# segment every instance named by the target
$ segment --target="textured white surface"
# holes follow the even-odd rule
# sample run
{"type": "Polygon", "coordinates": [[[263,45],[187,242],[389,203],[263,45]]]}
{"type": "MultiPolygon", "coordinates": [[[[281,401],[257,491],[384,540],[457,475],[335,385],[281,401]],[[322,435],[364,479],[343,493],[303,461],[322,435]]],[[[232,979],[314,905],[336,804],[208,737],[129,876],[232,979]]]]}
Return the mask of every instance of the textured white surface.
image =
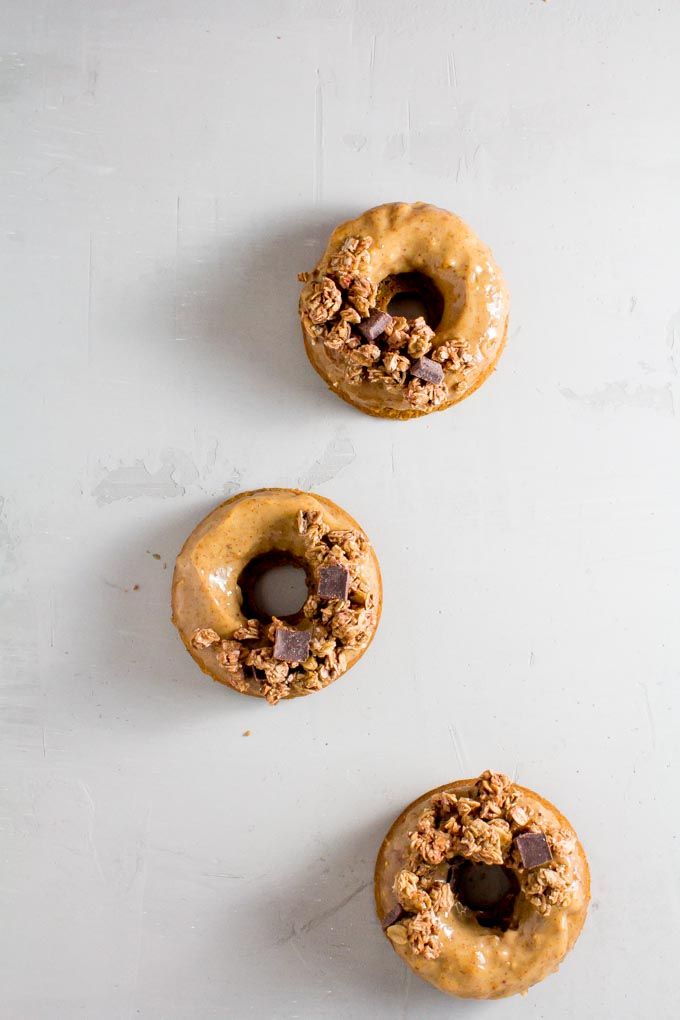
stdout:
{"type": "Polygon", "coordinates": [[[680,6],[670,0],[506,0],[210,2],[206,0],[4,0],[2,19],[1,193],[2,275],[2,685],[0,689],[0,1014],[4,1020],[212,1020],[216,1018],[669,1018],[678,1016],[678,800],[680,328],[678,273],[680,138],[678,123],[680,6]],[[457,1004],[411,977],[384,941],[373,918],[370,872],[385,827],[406,802],[430,786],[489,767],[505,770],[550,798],[573,820],[591,857],[595,901],[582,939],[560,972],[520,1001],[457,1004]],[[429,200],[460,213],[491,245],[509,280],[513,299],[510,343],[495,377],[458,409],[406,424],[372,421],[333,398],[306,363],[296,320],[297,270],[312,267],[334,223],[383,200],[429,200]],[[383,622],[372,650],[350,675],[318,696],[274,709],[235,695],[201,677],[170,626],[167,594],[173,557],[189,529],[225,494],[264,484],[315,488],[344,505],[370,533],[382,560],[386,595],[383,622]]]}

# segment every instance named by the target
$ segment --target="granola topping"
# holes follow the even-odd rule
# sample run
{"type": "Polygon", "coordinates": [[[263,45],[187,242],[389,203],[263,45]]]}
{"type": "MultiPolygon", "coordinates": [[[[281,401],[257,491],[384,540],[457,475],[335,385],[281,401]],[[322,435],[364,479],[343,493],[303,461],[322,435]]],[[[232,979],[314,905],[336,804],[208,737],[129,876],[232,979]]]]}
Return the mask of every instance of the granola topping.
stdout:
{"type": "Polygon", "coordinates": [[[436,959],[443,949],[439,935],[442,925],[454,909],[464,911],[469,909],[456,900],[455,887],[449,880],[451,862],[464,861],[488,865],[499,865],[513,870],[519,883],[520,895],[540,914],[546,916],[554,909],[567,906],[570,900],[572,879],[570,858],[575,846],[574,838],[568,833],[542,820],[540,826],[530,803],[505,775],[487,770],[477,779],[467,797],[445,791],[435,794],[422,812],[409,836],[409,853],[406,867],[396,874],[394,891],[399,907],[405,912],[398,923],[387,929],[389,937],[398,944],[408,945],[413,953],[428,959],[436,959]],[[537,867],[526,855],[526,843],[538,844],[545,840],[546,848],[537,867]],[[526,834],[534,834],[534,838],[526,841],[526,834]]]}
{"type": "Polygon", "coordinates": [[[448,399],[451,386],[456,393],[463,393],[470,385],[469,376],[476,367],[475,360],[463,337],[437,345],[435,334],[423,317],[408,319],[402,316],[392,317],[376,307],[377,289],[366,274],[370,268],[372,237],[347,237],[328,261],[327,275],[299,274],[304,286],[301,299],[301,316],[304,330],[311,342],[323,344],[332,360],[342,368],[347,382],[357,386],[366,383],[392,391],[401,389],[405,401],[415,409],[426,411],[439,407],[448,399]]]}
{"type": "Polygon", "coordinates": [[[195,648],[206,648],[218,644],[221,640],[218,634],[211,628],[200,628],[194,632],[192,639],[192,643],[195,648]]]}
{"type": "MultiPolygon", "coordinates": [[[[376,623],[377,608],[364,576],[365,559],[368,551],[366,539],[357,530],[333,530],[326,524],[319,510],[299,511],[296,521],[297,532],[303,537],[306,558],[314,579],[313,591],[318,591],[319,578],[323,571],[331,571],[331,576],[343,576],[347,598],[325,598],[310,593],[302,609],[302,621],[294,627],[274,617],[268,625],[250,618],[229,636],[223,638],[211,628],[198,628],[191,639],[196,648],[214,648],[217,664],[229,674],[231,684],[242,690],[247,690],[249,680],[259,682],[263,695],[271,705],[295,693],[304,693],[320,689],[339,677],[347,669],[347,651],[363,648],[368,643],[376,623]],[[304,650],[305,659],[298,661],[299,649],[304,650]]],[[[361,250],[347,255],[360,260],[361,250]]]]}

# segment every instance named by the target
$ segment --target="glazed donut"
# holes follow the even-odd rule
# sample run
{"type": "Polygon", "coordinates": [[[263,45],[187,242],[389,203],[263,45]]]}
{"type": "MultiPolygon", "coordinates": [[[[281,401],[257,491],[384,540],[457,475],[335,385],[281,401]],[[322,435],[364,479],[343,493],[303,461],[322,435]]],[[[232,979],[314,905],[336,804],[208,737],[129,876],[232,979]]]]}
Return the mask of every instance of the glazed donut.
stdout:
{"type": "Polygon", "coordinates": [[[283,699],[303,696],[326,687],[353,666],[369,646],[378,625],[382,603],[382,583],[377,557],[363,529],[342,509],[324,497],[290,489],[268,488],[238,494],[215,509],[194,529],[177,557],[172,584],[172,618],[188,651],[205,673],[239,692],[264,698],[272,705],[283,699]],[[257,580],[270,569],[287,563],[304,568],[309,595],[299,611],[280,619],[263,612],[254,593],[257,580]]]}
{"type": "Polygon", "coordinates": [[[333,391],[361,411],[378,417],[409,419],[451,406],[476,390],[493,370],[506,340],[508,321],[508,294],[502,275],[489,250],[456,215],[428,204],[392,203],[376,207],[334,229],[325,252],[314,271],[298,276],[303,284],[299,308],[305,347],[311,363],[333,391]],[[387,308],[396,294],[419,296],[428,316],[409,319],[390,315],[387,308]]]}
{"type": "Polygon", "coordinates": [[[393,824],[380,849],[375,870],[375,894],[378,917],[393,948],[418,975],[446,993],[466,998],[493,999],[523,992],[555,970],[573,946],[585,921],[590,891],[589,866],[583,849],[570,823],[553,805],[532,791],[512,783],[505,775],[486,771],[476,780],[462,780],[434,789],[410,804],[393,824]]]}

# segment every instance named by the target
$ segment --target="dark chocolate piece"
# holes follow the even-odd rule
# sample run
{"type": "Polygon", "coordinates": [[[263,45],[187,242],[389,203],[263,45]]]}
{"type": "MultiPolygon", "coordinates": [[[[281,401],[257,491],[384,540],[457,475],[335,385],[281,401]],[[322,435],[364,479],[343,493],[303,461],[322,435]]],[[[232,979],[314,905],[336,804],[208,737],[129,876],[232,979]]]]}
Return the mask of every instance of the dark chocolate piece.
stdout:
{"type": "Polygon", "coordinates": [[[308,659],[311,636],[311,630],[292,630],[285,628],[277,628],[275,632],[275,639],[273,653],[274,659],[290,662],[300,662],[308,659]]]}
{"type": "Polygon", "coordinates": [[[381,923],[382,923],[383,932],[392,925],[396,923],[404,916],[405,912],[401,906],[398,904],[386,914],[381,923]]]}
{"type": "Polygon", "coordinates": [[[367,341],[371,342],[378,338],[392,322],[392,317],[387,312],[375,310],[364,320],[355,326],[367,341]]]}
{"type": "Polygon", "coordinates": [[[547,863],[552,860],[552,854],[545,835],[541,832],[526,832],[518,835],[513,842],[519,854],[522,865],[527,870],[532,869],[547,863]]]}
{"type": "Polygon", "coordinates": [[[327,600],[347,600],[349,592],[350,576],[349,572],[345,567],[338,565],[332,565],[320,569],[319,574],[318,590],[317,593],[319,598],[327,600]]]}
{"type": "Polygon", "coordinates": [[[410,371],[412,375],[428,383],[437,384],[441,383],[444,377],[444,371],[440,364],[425,356],[422,356],[411,365],[410,371]]]}

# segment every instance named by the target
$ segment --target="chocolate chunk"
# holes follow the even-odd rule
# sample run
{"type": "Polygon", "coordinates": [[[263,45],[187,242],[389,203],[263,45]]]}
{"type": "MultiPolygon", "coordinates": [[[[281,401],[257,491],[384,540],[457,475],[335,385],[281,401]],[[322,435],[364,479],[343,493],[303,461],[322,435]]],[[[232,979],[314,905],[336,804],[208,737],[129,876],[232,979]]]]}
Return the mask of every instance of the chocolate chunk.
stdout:
{"type": "Polygon", "coordinates": [[[441,383],[444,377],[444,371],[440,364],[423,355],[412,364],[410,370],[412,375],[428,383],[437,384],[441,383]]]}
{"type": "Polygon", "coordinates": [[[350,576],[349,572],[345,567],[338,565],[332,565],[319,570],[318,594],[319,598],[327,600],[347,600],[349,592],[350,576]]]}
{"type": "Polygon", "coordinates": [[[383,932],[392,925],[396,923],[404,916],[405,912],[401,906],[398,904],[390,910],[384,917],[381,923],[382,923],[383,932]]]}
{"type": "Polygon", "coordinates": [[[515,838],[514,843],[520,857],[522,865],[525,869],[532,869],[547,863],[552,860],[552,854],[545,835],[541,832],[526,832],[519,835],[515,838]]]}
{"type": "Polygon", "coordinates": [[[274,659],[290,662],[300,662],[308,659],[311,636],[311,630],[298,631],[285,628],[277,628],[275,632],[275,639],[273,653],[274,659]]]}
{"type": "Polygon", "coordinates": [[[358,324],[356,328],[364,337],[367,341],[371,342],[378,338],[392,322],[392,317],[387,312],[375,310],[364,320],[358,324]]]}

